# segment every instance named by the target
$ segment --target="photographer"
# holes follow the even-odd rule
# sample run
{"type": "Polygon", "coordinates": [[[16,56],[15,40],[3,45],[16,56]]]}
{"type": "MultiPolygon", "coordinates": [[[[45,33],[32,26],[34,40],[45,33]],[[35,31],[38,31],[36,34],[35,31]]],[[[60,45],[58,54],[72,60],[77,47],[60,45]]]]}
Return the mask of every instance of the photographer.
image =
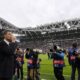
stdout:
{"type": "Polygon", "coordinates": [[[37,68],[36,75],[36,80],[40,80],[40,73],[39,68],[40,70],[40,64],[41,60],[40,57],[37,61],[37,66],[36,70],[37,68]]]}
{"type": "Polygon", "coordinates": [[[35,75],[34,73],[34,80],[40,80],[40,71],[39,73],[41,59],[39,58],[38,57],[38,56],[41,52],[41,50],[36,49],[32,50],[34,51],[33,59],[34,58],[33,60],[34,70],[35,75]]]}
{"type": "Polygon", "coordinates": [[[65,80],[63,74],[64,61],[64,52],[59,48],[61,47],[59,47],[55,45],[54,44],[54,49],[49,51],[51,51],[51,57],[53,60],[54,73],[57,80],[65,80]]]}
{"type": "Polygon", "coordinates": [[[26,58],[29,60],[27,60],[28,74],[27,80],[39,80],[39,75],[36,73],[38,73],[39,65],[40,67],[40,62],[38,58],[39,51],[38,53],[37,51],[27,48],[26,51],[26,58]]]}
{"type": "Polygon", "coordinates": [[[17,80],[20,80],[18,79],[23,80],[23,70],[24,58],[24,54],[21,48],[17,48],[16,51],[16,64],[15,71],[17,76],[17,80]],[[20,78],[20,76],[21,76],[21,77],[20,78]]]}
{"type": "Polygon", "coordinates": [[[71,48],[68,49],[68,59],[70,66],[71,64],[72,71],[71,76],[71,80],[75,80],[75,73],[77,68],[78,72],[78,80],[80,80],[80,57],[79,50],[77,46],[77,45],[76,41],[75,43],[73,43],[71,48]]]}
{"type": "Polygon", "coordinates": [[[27,48],[25,52],[26,53],[25,56],[27,59],[27,80],[33,80],[33,66],[34,68],[33,63],[33,55],[34,53],[31,49],[27,48]]]}

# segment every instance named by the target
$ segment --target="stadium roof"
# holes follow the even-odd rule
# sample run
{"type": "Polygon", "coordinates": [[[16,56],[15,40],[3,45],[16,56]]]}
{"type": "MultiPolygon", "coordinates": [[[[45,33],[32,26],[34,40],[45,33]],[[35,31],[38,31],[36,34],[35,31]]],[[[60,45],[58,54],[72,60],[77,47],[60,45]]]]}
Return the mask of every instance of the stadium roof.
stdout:
{"type": "Polygon", "coordinates": [[[29,41],[40,40],[55,39],[53,40],[57,39],[61,39],[63,36],[63,39],[75,38],[77,38],[75,37],[80,38],[79,34],[80,36],[80,19],[75,19],[67,21],[60,22],[54,23],[49,24],[41,25],[35,28],[25,28],[21,29],[23,28],[18,28],[12,24],[1,18],[0,19],[0,27],[2,27],[2,29],[0,29],[1,31],[0,32],[1,32],[6,29],[9,30],[11,30],[14,34],[15,32],[15,36],[17,34],[18,35],[17,38],[21,40],[19,41],[29,41]],[[71,26],[68,28],[66,27],[71,26]]]}
{"type": "Polygon", "coordinates": [[[21,0],[1,0],[0,3],[0,17],[1,17],[10,22],[19,27],[35,27],[37,25],[49,23],[59,21],[65,20],[67,19],[80,18],[80,0],[23,0],[25,1],[21,0]]]}

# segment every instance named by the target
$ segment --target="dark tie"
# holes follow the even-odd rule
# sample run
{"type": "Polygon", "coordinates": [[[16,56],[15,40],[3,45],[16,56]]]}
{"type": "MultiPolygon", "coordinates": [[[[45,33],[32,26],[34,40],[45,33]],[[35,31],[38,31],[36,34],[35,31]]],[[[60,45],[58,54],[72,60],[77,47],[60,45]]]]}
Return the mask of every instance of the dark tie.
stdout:
{"type": "Polygon", "coordinates": [[[11,43],[7,44],[10,46],[11,46],[11,43]]]}

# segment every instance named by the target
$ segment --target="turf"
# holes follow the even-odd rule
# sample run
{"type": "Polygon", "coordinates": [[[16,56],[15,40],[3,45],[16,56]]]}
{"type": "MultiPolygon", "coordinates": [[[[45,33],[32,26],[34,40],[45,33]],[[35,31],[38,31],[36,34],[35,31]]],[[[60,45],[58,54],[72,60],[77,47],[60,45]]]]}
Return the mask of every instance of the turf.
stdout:
{"type": "MultiPolygon", "coordinates": [[[[46,54],[40,54],[39,57],[40,58],[42,59],[40,69],[41,76],[40,74],[41,78],[41,80],[56,80],[54,75],[53,70],[52,60],[50,58],[49,60],[46,54]]],[[[68,63],[67,57],[65,55],[65,66],[63,72],[64,75],[66,80],[70,80],[71,70],[71,68],[68,63]]],[[[25,79],[23,80],[26,80],[27,70],[27,65],[26,60],[25,58],[24,71],[24,77],[25,79]]],[[[77,73],[76,76],[77,78],[77,73]]],[[[76,80],[77,80],[77,79],[76,78],[76,80]]]]}

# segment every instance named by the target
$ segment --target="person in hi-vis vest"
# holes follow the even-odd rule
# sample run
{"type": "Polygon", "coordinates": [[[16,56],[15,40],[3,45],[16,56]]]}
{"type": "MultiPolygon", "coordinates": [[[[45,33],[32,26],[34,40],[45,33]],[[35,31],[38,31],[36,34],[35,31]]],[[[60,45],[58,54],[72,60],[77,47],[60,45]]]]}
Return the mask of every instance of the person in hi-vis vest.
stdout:
{"type": "Polygon", "coordinates": [[[57,80],[65,80],[64,76],[63,75],[64,60],[64,55],[65,55],[64,51],[62,51],[60,47],[55,45],[54,44],[54,49],[49,51],[53,52],[51,53],[51,57],[53,60],[54,73],[55,76],[57,80]]]}
{"type": "Polygon", "coordinates": [[[80,80],[80,53],[76,42],[75,41],[72,45],[72,47],[68,49],[68,59],[70,66],[71,64],[71,70],[72,68],[71,73],[71,80],[75,80],[75,73],[77,68],[78,72],[78,80],[80,80]]]}

